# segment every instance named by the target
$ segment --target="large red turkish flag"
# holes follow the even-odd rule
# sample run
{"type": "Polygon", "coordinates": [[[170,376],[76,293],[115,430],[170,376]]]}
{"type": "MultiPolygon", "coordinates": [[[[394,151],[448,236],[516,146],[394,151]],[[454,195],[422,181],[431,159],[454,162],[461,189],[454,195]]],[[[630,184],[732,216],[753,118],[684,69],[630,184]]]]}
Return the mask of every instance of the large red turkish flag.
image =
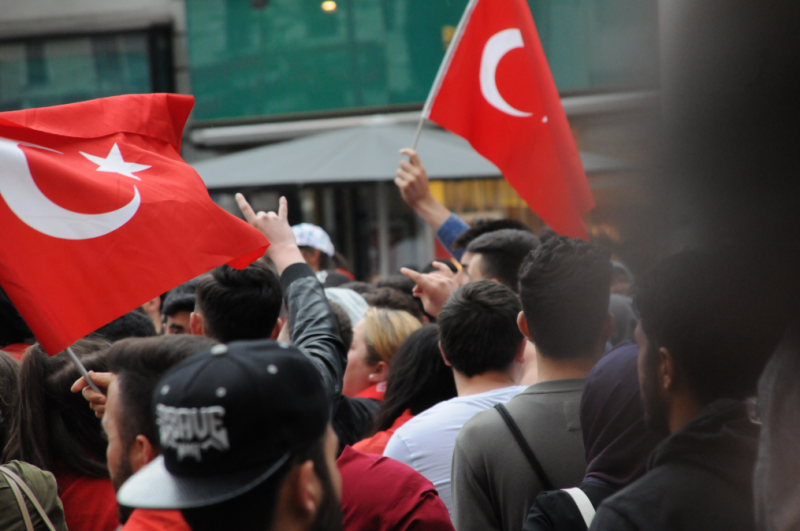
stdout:
{"type": "Polygon", "coordinates": [[[581,217],[595,206],[583,167],[551,74],[526,0],[471,0],[455,35],[423,112],[423,116],[468,140],[475,149],[499,168],[507,180],[535,212],[558,233],[589,239],[581,217]]]}
{"type": "Polygon", "coordinates": [[[241,269],[263,254],[269,244],[260,232],[215,205],[199,175],[179,157],[182,131],[194,103],[193,97],[162,94],[122,96],[47,108],[0,113],[0,283],[46,351],[54,355],[78,339],[166,291],[225,262],[241,269]]]}

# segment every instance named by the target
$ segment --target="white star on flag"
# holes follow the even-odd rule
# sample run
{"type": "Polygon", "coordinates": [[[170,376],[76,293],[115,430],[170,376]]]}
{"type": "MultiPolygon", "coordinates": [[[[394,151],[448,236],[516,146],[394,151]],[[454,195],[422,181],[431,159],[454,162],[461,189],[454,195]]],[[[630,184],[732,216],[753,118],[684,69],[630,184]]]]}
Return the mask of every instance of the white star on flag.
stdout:
{"type": "Polygon", "coordinates": [[[151,166],[124,161],[120,150],[117,144],[115,143],[106,158],[92,155],[82,152],[79,153],[92,162],[99,166],[96,171],[105,172],[116,173],[138,180],[142,179],[132,174],[138,172],[151,168],[151,166]]]}

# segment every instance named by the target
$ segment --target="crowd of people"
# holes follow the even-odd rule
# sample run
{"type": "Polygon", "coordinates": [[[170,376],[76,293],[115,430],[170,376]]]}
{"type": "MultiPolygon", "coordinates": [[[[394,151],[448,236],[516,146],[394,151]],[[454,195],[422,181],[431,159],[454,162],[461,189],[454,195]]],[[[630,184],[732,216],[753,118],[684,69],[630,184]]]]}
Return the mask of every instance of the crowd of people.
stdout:
{"type": "Polygon", "coordinates": [[[432,196],[420,157],[409,149],[395,180],[405,201],[427,222],[455,259],[407,269],[373,284],[355,281],[322,228],[307,224],[290,227],[285,198],[276,212],[254,212],[243,196],[236,196],[245,218],[271,241],[265,256],[241,271],[223,265],[128,313],[71,346],[99,393],[64,352],[49,358],[6,298],[0,306],[0,434],[3,450],[0,483],[1,530],[140,531],[300,530],[573,531],[756,529],[753,475],[759,453],[756,384],[781,339],[785,323],[752,315],[761,302],[748,289],[731,289],[725,255],[700,250],[677,253],[637,277],[599,245],[545,231],[536,236],[529,227],[512,220],[483,221],[471,227],[432,196]]]}

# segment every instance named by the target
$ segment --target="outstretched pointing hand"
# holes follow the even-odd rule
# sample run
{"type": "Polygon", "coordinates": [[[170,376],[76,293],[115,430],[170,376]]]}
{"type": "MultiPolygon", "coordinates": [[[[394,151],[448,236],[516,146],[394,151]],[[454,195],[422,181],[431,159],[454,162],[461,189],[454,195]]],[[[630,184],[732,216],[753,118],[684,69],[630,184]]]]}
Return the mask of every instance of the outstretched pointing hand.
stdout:
{"type": "Polygon", "coordinates": [[[459,287],[452,272],[445,264],[434,262],[434,267],[439,268],[439,272],[427,274],[422,274],[406,268],[402,268],[400,272],[412,280],[416,283],[413,294],[422,301],[425,310],[430,316],[438,317],[444,305],[447,301],[452,293],[459,287]]]}

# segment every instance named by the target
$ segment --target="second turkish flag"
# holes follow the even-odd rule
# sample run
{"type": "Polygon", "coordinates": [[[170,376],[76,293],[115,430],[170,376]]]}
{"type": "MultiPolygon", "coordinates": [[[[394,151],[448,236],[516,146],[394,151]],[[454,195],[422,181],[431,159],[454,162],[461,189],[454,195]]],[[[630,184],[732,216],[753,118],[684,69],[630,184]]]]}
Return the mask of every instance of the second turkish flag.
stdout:
{"type": "Polygon", "coordinates": [[[476,150],[498,167],[509,182],[534,211],[557,232],[573,237],[589,238],[581,217],[595,206],[583,167],[551,74],[526,0],[471,0],[460,24],[424,109],[423,116],[469,141],[476,150]]]}

